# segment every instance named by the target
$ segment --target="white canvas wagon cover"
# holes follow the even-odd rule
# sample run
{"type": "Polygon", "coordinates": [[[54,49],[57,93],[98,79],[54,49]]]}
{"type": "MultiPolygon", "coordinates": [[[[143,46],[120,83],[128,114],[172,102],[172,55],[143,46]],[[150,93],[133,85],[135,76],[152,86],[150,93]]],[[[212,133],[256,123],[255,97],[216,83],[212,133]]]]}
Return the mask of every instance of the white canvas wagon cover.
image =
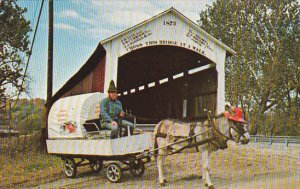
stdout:
{"type": "Polygon", "coordinates": [[[73,96],[62,98],[55,102],[51,108],[48,118],[48,131],[49,139],[62,138],[84,138],[85,132],[85,128],[84,130],[83,124],[86,120],[98,118],[100,113],[100,101],[104,98],[104,94],[98,92],[96,93],[92,93],[73,96]]]}

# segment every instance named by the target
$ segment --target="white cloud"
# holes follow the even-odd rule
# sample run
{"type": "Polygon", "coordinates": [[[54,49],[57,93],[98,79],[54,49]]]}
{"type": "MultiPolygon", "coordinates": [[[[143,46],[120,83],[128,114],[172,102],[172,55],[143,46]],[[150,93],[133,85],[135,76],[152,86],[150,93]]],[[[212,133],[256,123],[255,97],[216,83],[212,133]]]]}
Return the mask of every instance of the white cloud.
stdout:
{"type": "Polygon", "coordinates": [[[80,4],[84,2],[83,0],[74,0],[76,1],[71,1],[74,2],[76,4],[80,4]]]}
{"type": "Polygon", "coordinates": [[[76,11],[72,10],[66,10],[64,11],[59,15],[62,17],[63,17],[78,18],[79,16],[79,15],[76,11]]]}
{"type": "Polygon", "coordinates": [[[94,7],[95,12],[94,12],[96,17],[104,22],[108,24],[110,24],[116,27],[130,27],[139,23],[151,17],[152,16],[154,16],[151,10],[153,6],[149,1],[142,1],[144,3],[140,3],[141,1],[106,1],[92,0],[92,7],[94,7]]]}
{"type": "MultiPolygon", "coordinates": [[[[59,13],[59,17],[63,19],[66,18],[63,22],[71,23],[79,30],[81,34],[86,34],[85,36],[102,40],[106,38],[122,31],[128,28],[138,24],[172,7],[176,9],[194,22],[196,22],[199,18],[199,14],[201,10],[205,9],[206,4],[212,4],[212,0],[185,0],[167,0],[161,1],[155,0],[151,1],[141,0],[138,1],[134,0],[90,0],[86,1],[81,1],[81,3],[76,3],[78,8],[65,10],[59,13]]],[[[67,26],[59,26],[63,27],[67,28],[67,26]]]]}
{"type": "Polygon", "coordinates": [[[118,11],[126,9],[144,9],[148,7],[149,8],[152,3],[149,1],[141,0],[137,1],[135,0],[126,0],[128,1],[122,0],[91,0],[91,5],[98,8],[104,8],[107,10],[118,11]],[[113,9],[114,8],[116,9],[113,9]]]}
{"type": "Polygon", "coordinates": [[[60,23],[56,23],[58,24],[54,24],[54,28],[56,29],[69,30],[73,31],[77,31],[77,29],[75,27],[68,24],[60,23]]]}
{"type": "Polygon", "coordinates": [[[166,0],[162,2],[155,1],[157,6],[161,7],[160,8],[165,10],[172,7],[176,9],[184,15],[194,22],[196,22],[198,19],[199,21],[199,13],[206,8],[206,5],[211,5],[214,0],[200,0],[202,1],[196,0],[190,0],[186,1],[182,0],[166,0]]]}
{"type": "Polygon", "coordinates": [[[196,23],[198,22],[196,21],[200,19],[200,15],[198,14],[201,12],[188,11],[187,10],[186,15],[190,15],[186,17],[190,18],[189,19],[196,23]]]}
{"type": "Polygon", "coordinates": [[[172,7],[173,7],[190,19],[195,23],[199,18],[199,14],[201,10],[205,9],[206,4],[212,4],[213,0],[176,0],[167,0],[161,1],[155,0],[151,1],[141,0],[138,1],[130,0],[125,1],[121,0],[113,0],[109,1],[103,0],[91,0],[90,7],[94,15],[94,19],[99,20],[99,24],[104,24],[112,27],[113,28],[120,28],[125,29],[129,27],[133,26],[162,12],[172,7]]]}
{"type": "Polygon", "coordinates": [[[77,12],[74,10],[64,10],[64,11],[60,13],[60,17],[63,17],[72,18],[77,21],[79,21],[83,23],[92,24],[92,25],[95,24],[95,21],[92,19],[87,18],[81,15],[77,12]]]}
{"type": "Polygon", "coordinates": [[[106,17],[106,21],[112,25],[116,27],[131,27],[152,17],[148,14],[144,12],[137,12],[129,10],[123,10],[125,11],[121,11],[109,13],[102,15],[102,16],[106,17]]]}
{"type": "Polygon", "coordinates": [[[105,29],[97,27],[92,27],[94,28],[89,28],[82,32],[89,35],[88,36],[92,37],[99,40],[99,41],[104,39],[105,38],[106,38],[110,37],[112,33],[111,34],[111,30],[107,29],[105,29]],[[102,38],[100,37],[105,37],[103,38],[102,38]]]}

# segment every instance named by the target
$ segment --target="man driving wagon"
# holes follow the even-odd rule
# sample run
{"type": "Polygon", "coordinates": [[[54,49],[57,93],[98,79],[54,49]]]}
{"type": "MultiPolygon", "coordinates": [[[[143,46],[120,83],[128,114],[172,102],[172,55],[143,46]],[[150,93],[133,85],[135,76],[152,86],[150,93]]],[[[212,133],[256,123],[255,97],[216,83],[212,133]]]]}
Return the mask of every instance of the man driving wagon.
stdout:
{"type": "Polygon", "coordinates": [[[131,135],[133,133],[134,127],[133,123],[130,122],[122,119],[123,117],[124,119],[125,114],[122,107],[122,103],[118,100],[117,99],[117,89],[113,80],[111,80],[109,86],[107,93],[108,91],[108,97],[103,99],[101,102],[100,107],[101,111],[100,112],[100,117],[101,127],[104,129],[108,129],[112,131],[111,136],[111,138],[118,138],[119,134],[121,128],[125,128],[125,134],[127,131],[127,127],[129,127],[131,135]]]}

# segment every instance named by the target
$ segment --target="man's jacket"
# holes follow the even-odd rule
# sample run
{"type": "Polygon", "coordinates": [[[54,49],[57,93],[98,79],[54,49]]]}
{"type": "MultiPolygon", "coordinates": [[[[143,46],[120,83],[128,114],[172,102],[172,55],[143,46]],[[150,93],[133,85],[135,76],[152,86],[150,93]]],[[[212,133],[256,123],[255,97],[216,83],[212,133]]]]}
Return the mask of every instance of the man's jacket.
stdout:
{"type": "Polygon", "coordinates": [[[100,115],[101,123],[109,123],[113,121],[119,122],[119,116],[122,111],[123,111],[122,104],[119,100],[112,101],[109,97],[107,97],[101,101],[100,110],[100,115]]]}

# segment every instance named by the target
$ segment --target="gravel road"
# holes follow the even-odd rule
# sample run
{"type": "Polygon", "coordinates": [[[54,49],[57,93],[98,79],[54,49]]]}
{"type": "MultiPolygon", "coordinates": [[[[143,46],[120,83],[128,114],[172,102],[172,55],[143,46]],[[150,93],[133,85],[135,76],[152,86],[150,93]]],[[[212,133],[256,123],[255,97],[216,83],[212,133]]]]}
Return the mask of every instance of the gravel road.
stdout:
{"type": "MultiPolygon", "coordinates": [[[[228,149],[219,151],[212,154],[211,161],[211,178],[215,188],[229,189],[234,188],[258,188],[262,189],[266,188],[277,188],[282,189],[287,188],[294,189],[298,189],[300,185],[300,155],[299,148],[295,150],[286,150],[260,149],[252,145],[242,146],[230,143],[228,149]]],[[[167,158],[166,165],[168,183],[165,187],[160,187],[157,180],[158,175],[155,162],[152,161],[146,165],[146,171],[144,175],[139,178],[135,178],[128,172],[124,172],[121,183],[111,183],[106,179],[104,169],[99,173],[93,173],[87,168],[79,168],[77,177],[73,179],[62,179],[49,183],[39,185],[35,188],[117,188],[185,188],[205,188],[201,176],[201,153],[197,153],[192,149],[183,153],[170,156],[167,158]]]]}

